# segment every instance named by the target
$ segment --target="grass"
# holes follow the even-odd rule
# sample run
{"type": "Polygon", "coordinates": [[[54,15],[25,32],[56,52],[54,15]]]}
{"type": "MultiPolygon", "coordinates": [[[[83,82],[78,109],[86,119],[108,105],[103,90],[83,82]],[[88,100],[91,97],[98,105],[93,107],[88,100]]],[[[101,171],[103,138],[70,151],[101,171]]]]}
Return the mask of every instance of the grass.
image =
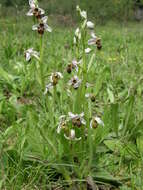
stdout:
{"type": "MultiPolygon", "coordinates": [[[[90,71],[86,77],[88,82],[93,84],[92,88],[86,89],[86,92],[95,94],[95,102],[91,102],[90,99],[82,100],[82,89],[67,91],[68,87],[67,83],[73,75],[66,72],[66,68],[75,56],[75,50],[73,45],[74,27],[59,26],[51,18],[50,23],[53,29],[52,34],[45,34],[44,44],[43,69],[45,83],[48,83],[51,72],[59,71],[63,73],[64,79],[59,81],[57,88],[45,96],[40,84],[38,64],[33,58],[30,63],[25,62],[24,51],[30,47],[39,50],[39,36],[31,30],[33,24],[32,19],[26,18],[10,18],[1,19],[0,38],[0,54],[1,58],[0,63],[0,167],[0,189],[20,190],[23,189],[29,190],[33,189],[100,189],[139,190],[143,189],[143,153],[142,149],[143,141],[143,134],[142,87],[143,59],[142,55],[143,49],[142,43],[143,37],[143,30],[142,23],[111,23],[101,26],[96,25],[96,34],[101,37],[103,46],[102,50],[96,52],[96,57],[93,61],[91,66],[90,71]],[[87,122],[86,129],[89,135],[85,138],[85,131],[81,128],[76,131],[78,135],[82,135],[82,141],[69,141],[64,138],[63,135],[56,132],[60,116],[74,110],[78,113],[82,112],[81,104],[84,104],[84,111],[87,122]],[[99,126],[95,129],[89,129],[89,123],[92,116],[97,115],[103,119],[104,127],[99,126]]],[[[86,62],[88,63],[91,56],[87,55],[86,62]]]]}

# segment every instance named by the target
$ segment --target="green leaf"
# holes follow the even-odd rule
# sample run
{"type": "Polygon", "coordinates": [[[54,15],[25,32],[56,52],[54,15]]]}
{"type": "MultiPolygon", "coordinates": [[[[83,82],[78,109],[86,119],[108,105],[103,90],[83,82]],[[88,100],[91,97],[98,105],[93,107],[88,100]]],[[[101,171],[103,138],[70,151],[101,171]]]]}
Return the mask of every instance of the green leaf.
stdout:
{"type": "Polygon", "coordinates": [[[123,146],[121,142],[117,139],[113,139],[115,140],[104,140],[104,143],[111,151],[116,152],[114,151],[119,152],[122,150],[123,146]]]}
{"type": "Polygon", "coordinates": [[[123,134],[124,136],[129,129],[129,122],[131,117],[132,111],[133,113],[133,108],[135,100],[134,96],[130,96],[126,111],[124,123],[123,134]]]}
{"type": "Polygon", "coordinates": [[[122,182],[120,181],[121,180],[114,177],[106,171],[98,171],[100,172],[95,172],[94,176],[93,177],[95,181],[100,182],[107,184],[110,184],[115,186],[118,187],[122,185],[122,182]]]}
{"type": "Polygon", "coordinates": [[[2,189],[3,184],[5,180],[6,179],[2,179],[1,181],[0,179],[0,189],[2,189]]]}
{"type": "Polygon", "coordinates": [[[113,92],[108,88],[107,87],[107,92],[111,103],[114,103],[115,100],[113,92]]]}
{"type": "Polygon", "coordinates": [[[119,119],[119,115],[118,111],[119,107],[118,103],[116,104],[112,104],[111,107],[111,117],[112,131],[113,129],[116,133],[117,136],[118,134],[118,128],[120,120],[119,119]]]}
{"type": "Polygon", "coordinates": [[[8,82],[9,83],[11,83],[13,80],[13,76],[7,73],[4,69],[0,67],[0,74],[1,78],[8,82]]]}
{"type": "Polygon", "coordinates": [[[11,135],[12,137],[14,133],[15,134],[17,131],[18,126],[16,125],[8,127],[4,133],[4,136],[6,139],[10,137],[11,135]]]}
{"type": "Polygon", "coordinates": [[[136,141],[137,145],[137,147],[141,155],[143,156],[143,135],[138,137],[137,137],[136,141]]]}
{"type": "Polygon", "coordinates": [[[135,128],[132,128],[130,135],[129,139],[130,138],[131,139],[135,138],[134,139],[138,136],[143,136],[143,120],[141,120],[138,124],[133,127],[135,128]]]}

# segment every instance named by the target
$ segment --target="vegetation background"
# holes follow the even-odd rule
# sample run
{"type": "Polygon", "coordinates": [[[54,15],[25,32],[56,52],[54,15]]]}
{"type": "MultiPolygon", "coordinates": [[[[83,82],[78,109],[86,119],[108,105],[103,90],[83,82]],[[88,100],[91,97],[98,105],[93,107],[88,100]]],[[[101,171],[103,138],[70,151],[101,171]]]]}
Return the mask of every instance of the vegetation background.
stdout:
{"type": "MultiPolygon", "coordinates": [[[[41,0],[39,4],[43,4],[49,14],[58,14],[67,15],[69,14],[73,17],[71,18],[75,17],[75,8],[78,3],[82,9],[86,9],[91,16],[95,17],[97,21],[103,21],[104,18],[104,22],[108,20],[114,19],[123,20],[134,20],[134,15],[135,5],[141,6],[140,5],[142,4],[142,0],[141,1],[133,0],[86,0],[80,1],[82,0],[41,0]]],[[[3,6],[10,7],[17,7],[22,8],[26,6],[28,6],[27,0],[2,0],[0,1],[1,7],[1,12],[3,11],[4,14],[7,14],[7,11],[4,11],[3,6]]]]}

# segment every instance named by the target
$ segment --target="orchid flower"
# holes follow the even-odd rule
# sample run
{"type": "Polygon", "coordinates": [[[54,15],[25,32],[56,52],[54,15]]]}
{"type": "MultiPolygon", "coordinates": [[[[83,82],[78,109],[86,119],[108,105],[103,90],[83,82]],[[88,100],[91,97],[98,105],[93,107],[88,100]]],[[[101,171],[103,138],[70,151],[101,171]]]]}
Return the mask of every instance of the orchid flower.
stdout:
{"type": "Polygon", "coordinates": [[[81,83],[83,81],[76,76],[74,76],[69,82],[68,84],[71,86],[73,86],[74,89],[80,88],[79,87],[81,83]]]}
{"type": "Polygon", "coordinates": [[[33,30],[37,30],[39,34],[43,35],[45,31],[52,32],[52,28],[48,25],[47,26],[47,22],[48,16],[45,16],[41,18],[40,23],[33,26],[32,29],[33,30]]]}
{"type": "Polygon", "coordinates": [[[25,57],[27,62],[28,60],[28,63],[31,59],[31,57],[34,57],[39,60],[40,59],[39,56],[39,52],[33,50],[33,48],[29,48],[29,49],[25,51],[25,57]]]}
{"type": "Polygon", "coordinates": [[[50,77],[50,81],[54,87],[58,82],[58,80],[63,78],[63,75],[59,72],[55,72],[53,73],[52,73],[50,77]]]}
{"type": "Polygon", "coordinates": [[[36,16],[37,18],[41,18],[42,15],[44,15],[45,11],[42,9],[38,7],[38,5],[35,0],[29,0],[30,9],[27,13],[26,15],[29,16],[36,16]]]}
{"type": "Polygon", "coordinates": [[[69,112],[68,115],[69,115],[69,119],[71,120],[73,125],[79,127],[83,126],[81,125],[86,125],[86,122],[84,118],[84,113],[78,114],[74,114],[71,112],[69,112]]]}
{"type": "Polygon", "coordinates": [[[67,120],[66,119],[66,115],[63,115],[59,117],[59,122],[57,130],[57,133],[60,134],[61,130],[66,128],[66,124],[67,120]]]}
{"type": "Polygon", "coordinates": [[[100,50],[102,48],[101,39],[96,36],[94,32],[91,32],[91,39],[88,40],[88,45],[92,46],[90,45],[96,45],[98,50],[100,50]]]}
{"type": "Polygon", "coordinates": [[[93,102],[95,102],[95,95],[91,93],[89,93],[85,94],[86,99],[87,98],[91,98],[89,99],[93,102]]]}
{"type": "Polygon", "coordinates": [[[90,122],[90,128],[97,128],[98,125],[103,126],[104,126],[104,122],[100,119],[102,118],[97,117],[93,117],[91,121],[90,122]]]}
{"type": "Polygon", "coordinates": [[[67,72],[70,73],[71,73],[74,68],[78,73],[78,66],[81,62],[81,60],[79,61],[78,62],[75,58],[70,65],[69,63],[67,67],[67,72]]]}

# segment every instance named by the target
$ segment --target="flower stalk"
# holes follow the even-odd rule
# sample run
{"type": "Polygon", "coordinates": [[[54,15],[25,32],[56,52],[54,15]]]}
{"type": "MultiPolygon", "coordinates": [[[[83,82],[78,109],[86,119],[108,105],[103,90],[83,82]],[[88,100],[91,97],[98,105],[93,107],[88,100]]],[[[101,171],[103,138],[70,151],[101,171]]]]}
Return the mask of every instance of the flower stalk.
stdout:
{"type": "Polygon", "coordinates": [[[43,91],[45,87],[45,81],[44,72],[44,68],[43,65],[44,67],[43,62],[44,47],[43,38],[44,38],[41,34],[40,36],[40,58],[39,62],[40,74],[40,81],[42,89],[43,91]]]}

